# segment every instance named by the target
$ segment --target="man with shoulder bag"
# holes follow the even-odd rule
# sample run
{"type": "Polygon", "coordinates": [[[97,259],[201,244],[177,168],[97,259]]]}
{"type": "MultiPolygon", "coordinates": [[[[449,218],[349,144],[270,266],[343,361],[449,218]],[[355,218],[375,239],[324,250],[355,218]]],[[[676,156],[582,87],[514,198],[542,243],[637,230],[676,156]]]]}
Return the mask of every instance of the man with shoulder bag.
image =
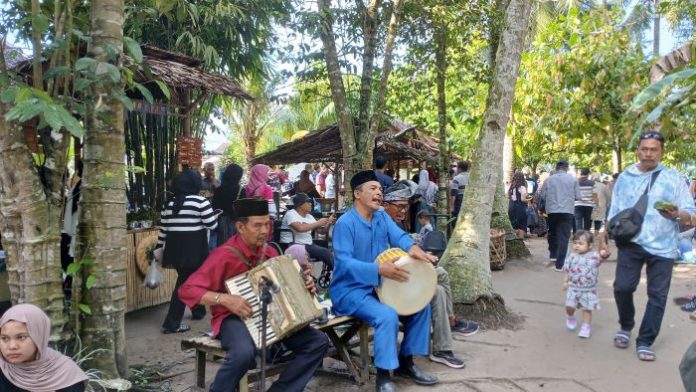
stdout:
{"type": "MultiPolygon", "coordinates": [[[[631,332],[635,324],[635,309],[633,301],[633,294],[639,284],[642,268],[646,263],[648,301],[636,341],[637,357],[643,361],[654,361],[656,357],[652,346],[659,332],[664,313],[671,280],[673,262],[678,255],[677,240],[680,222],[691,223],[696,213],[696,208],[685,183],[676,171],[661,164],[660,160],[664,152],[664,137],[660,132],[652,131],[641,134],[636,154],[639,162],[628,167],[617,180],[613,190],[611,207],[608,216],[609,222],[607,231],[616,242],[618,253],[614,287],[614,295],[619,316],[620,330],[614,335],[614,345],[618,348],[627,348],[630,344],[631,332]]],[[[600,238],[600,254],[603,259],[609,256],[606,231],[600,238]]]]}

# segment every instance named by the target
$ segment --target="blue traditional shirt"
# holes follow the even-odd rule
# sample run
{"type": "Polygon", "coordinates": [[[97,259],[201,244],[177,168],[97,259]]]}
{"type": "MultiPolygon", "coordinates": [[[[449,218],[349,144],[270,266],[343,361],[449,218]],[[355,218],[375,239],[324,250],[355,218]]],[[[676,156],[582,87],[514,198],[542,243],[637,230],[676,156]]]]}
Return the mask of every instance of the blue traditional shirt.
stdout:
{"type": "Polygon", "coordinates": [[[610,219],[620,211],[634,206],[650,182],[653,174],[657,169],[661,171],[648,194],[648,202],[646,214],[639,235],[631,240],[653,255],[673,259],[678,257],[678,239],[679,227],[678,222],[663,217],[653,206],[658,201],[666,201],[691,214],[696,213],[696,208],[685,181],[676,171],[660,164],[650,172],[640,172],[635,164],[628,167],[619,177],[614,187],[608,219],[610,219]]]}
{"type": "Polygon", "coordinates": [[[382,210],[375,211],[370,222],[360,215],[356,209],[352,208],[337,220],[333,232],[333,246],[335,257],[335,262],[332,280],[329,289],[334,311],[338,315],[351,315],[359,308],[365,298],[373,293],[375,288],[380,283],[379,266],[374,262],[378,255],[389,247],[399,247],[407,251],[414,243],[411,237],[395,224],[392,218],[382,210]]]}

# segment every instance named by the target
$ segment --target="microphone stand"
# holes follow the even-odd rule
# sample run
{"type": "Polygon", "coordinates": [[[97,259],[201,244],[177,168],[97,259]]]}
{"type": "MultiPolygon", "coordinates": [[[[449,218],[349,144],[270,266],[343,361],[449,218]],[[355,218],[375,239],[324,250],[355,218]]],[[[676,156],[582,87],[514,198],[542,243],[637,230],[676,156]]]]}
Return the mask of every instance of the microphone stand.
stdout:
{"type": "MultiPolygon", "coordinates": [[[[272,301],[272,296],[271,292],[273,283],[263,276],[259,282],[261,309],[261,378],[259,384],[259,389],[261,392],[265,392],[266,352],[266,348],[268,313],[268,306],[272,301]]],[[[264,241],[261,254],[261,257],[258,264],[262,264],[265,262],[268,243],[264,241]]]]}
{"type": "Polygon", "coordinates": [[[265,392],[266,353],[267,328],[266,328],[268,316],[268,306],[272,301],[271,286],[266,278],[262,278],[259,282],[261,305],[261,348],[261,376],[259,384],[259,388],[261,392],[265,392]]]}

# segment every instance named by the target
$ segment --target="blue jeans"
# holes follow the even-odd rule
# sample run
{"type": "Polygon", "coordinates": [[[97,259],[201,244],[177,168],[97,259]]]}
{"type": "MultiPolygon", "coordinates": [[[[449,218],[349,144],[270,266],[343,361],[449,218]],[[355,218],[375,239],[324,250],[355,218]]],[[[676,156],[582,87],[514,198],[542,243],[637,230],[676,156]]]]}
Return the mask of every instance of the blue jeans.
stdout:
{"type": "Polygon", "coordinates": [[[649,253],[640,246],[634,243],[630,243],[619,247],[614,285],[614,296],[617,307],[621,329],[625,331],[631,331],[635,325],[635,308],[633,300],[633,295],[639,283],[643,265],[646,264],[648,303],[641,323],[637,340],[637,346],[651,346],[659,333],[667,301],[671,280],[673,263],[672,259],[656,256],[649,253]]]}

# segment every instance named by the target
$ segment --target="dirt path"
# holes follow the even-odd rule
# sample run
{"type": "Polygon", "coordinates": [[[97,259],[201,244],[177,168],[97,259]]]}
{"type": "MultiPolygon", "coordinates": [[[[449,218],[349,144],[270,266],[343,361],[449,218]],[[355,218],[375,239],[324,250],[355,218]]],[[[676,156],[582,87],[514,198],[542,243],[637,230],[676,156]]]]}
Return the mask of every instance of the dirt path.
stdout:
{"type": "MultiPolygon", "coordinates": [[[[534,391],[561,392],[581,392],[646,391],[675,392],[684,391],[678,372],[678,364],[686,348],[696,337],[696,323],[670,301],[672,297],[696,291],[696,266],[675,266],[670,297],[660,335],[654,346],[658,359],[653,363],[640,362],[636,357],[634,340],[627,351],[612,347],[612,337],[618,326],[611,286],[615,265],[613,261],[603,264],[600,271],[600,293],[602,309],[596,312],[591,339],[581,339],[564,328],[564,293],[560,290],[562,275],[546,267],[546,240],[533,238],[526,241],[534,256],[528,260],[509,262],[504,270],[493,273],[494,285],[511,310],[525,316],[525,322],[519,330],[480,331],[477,335],[455,341],[455,351],[465,359],[468,367],[458,371],[420,358],[418,364],[439,376],[441,383],[429,390],[469,392],[530,392],[534,391]]],[[[193,353],[179,350],[179,340],[185,336],[194,336],[209,330],[208,320],[190,322],[193,331],[183,335],[160,335],[159,327],[166,311],[166,305],[129,314],[127,318],[127,331],[129,363],[162,369],[164,375],[176,375],[157,385],[163,391],[186,391],[193,382],[193,353]]],[[[374,383],[359,388],[344,378],[322,374],[316,376],[308,386],[307,391],[373,391],[374,383]]],[[[636,292],[637,320],[639,324],[647,299],[644,278],[636,292]]],[[[417,391],[426,389],[398,379],[399,391],[417,391]]],[[[212,380],[218,365],[210,364],[207,379],[212,380]]],[[[325,367],[339,366],[332,361],[326,361],[325,367]]]]}

